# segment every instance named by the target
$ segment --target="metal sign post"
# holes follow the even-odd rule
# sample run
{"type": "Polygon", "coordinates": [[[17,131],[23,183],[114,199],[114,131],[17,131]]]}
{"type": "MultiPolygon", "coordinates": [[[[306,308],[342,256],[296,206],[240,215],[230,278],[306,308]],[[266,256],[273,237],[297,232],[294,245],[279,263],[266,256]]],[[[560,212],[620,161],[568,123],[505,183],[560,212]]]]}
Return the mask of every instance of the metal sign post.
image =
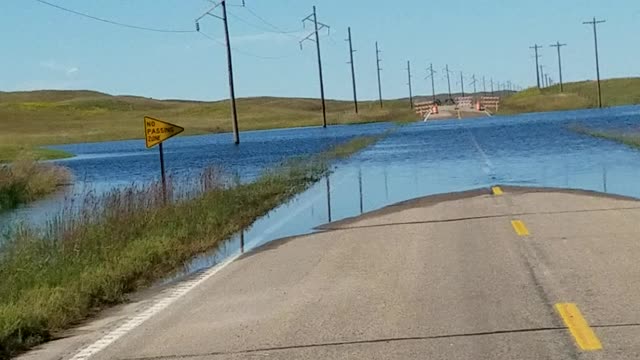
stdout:
{"type": "Polygon", "coordinates": [[[184,128],[164,121],[149,117],[145,117],[144,120],[145,135],[146,147],[149,148],[159,145],[159,150],[161,173],[163,196],[164,203],[166,204],[167,200],[167,188],[165,168],[164,159],[163,142],[183,132],[184,128]]]}

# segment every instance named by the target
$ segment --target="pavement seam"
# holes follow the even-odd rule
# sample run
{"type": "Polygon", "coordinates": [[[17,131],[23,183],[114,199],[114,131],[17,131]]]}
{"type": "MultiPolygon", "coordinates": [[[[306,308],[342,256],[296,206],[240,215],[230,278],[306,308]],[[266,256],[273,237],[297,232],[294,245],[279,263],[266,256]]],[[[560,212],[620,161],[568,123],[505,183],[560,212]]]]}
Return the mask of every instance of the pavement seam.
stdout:
{"type": "Polygon", "coordinates": [[[483,332],[440,335],[407,337],[387,338],[368,340],[361,340],[338,342],[334,342],[287,346],[275,347],[223,352],[211,352],[198,354],[168,355],[144,357],[120,358],[120,360],[153,360],[176,359],[185,359],[208,356],[239,355],[270,351],[279,351],[314,348],[367,344],[401,342],[410,341],[431,340],[474,337],[528,333],[548,332],[555,331],[566,331],[567,327],[543,327],[541,328],[503,330],[483,332]]]}

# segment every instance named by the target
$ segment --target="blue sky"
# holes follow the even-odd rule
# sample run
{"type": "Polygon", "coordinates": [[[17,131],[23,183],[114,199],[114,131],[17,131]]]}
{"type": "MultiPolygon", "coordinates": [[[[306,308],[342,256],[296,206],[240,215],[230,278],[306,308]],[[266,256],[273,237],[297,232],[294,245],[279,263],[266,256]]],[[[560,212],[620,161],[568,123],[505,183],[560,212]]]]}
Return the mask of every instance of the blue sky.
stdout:
{"type": "MultiPolygon", "coordinates": [[[[430,84],[425,80],[427,64],[432,61],[437,72],[437,92],[446,92],[446,82],[442,70],[447,63],[454,70],[527,86],[535,84],[533,52],[527,47],[536,42],[545,46],[541,61],[557,80],[557,60],[555,50],[547,46],[558,40],[570,45],[563,49],[565,81],[595,78],[592,28],[581,24],[595,15],[608,21],[599,27],[602,77],[637,76],[640,72],[640,47],[635,39],[640,32],[640,3],[636,0],[537,0],[459,0],[454,2],[415,0],[392,1],[352,0],[245,0],[252,11],[289,34],[275,32],[246,9],[230,6],[230,22],[238,96],[319,96],[315,46],[309,42],[301,52],[297,40],[310,31],[302,28],[300,20],[310,13],[313,5],[317,5],[319,20],[331,26],[331,34],[322,38],[327,98],[347,99],[351,96],[350,72],[346,39],[347,26],[352,26],[359,91],[363,99],[377,98],[374,42],[379,40],[383,62],[384,98],[407,97],[405,62],[411,59],[414,72],[414,93],[430,93],[430,84]],[[279,58],[262,59],[251,55],[279,58]]],[[[155,33],[118,27],[69,14],[31,0],[2,0],[0,7],[0,31],[3,35],[3,51],[0,57],[0,91],[43,89],[90,89],[115,94],[130,94],[150,97],[210,100],[228,97],[225,50],[223,46],[196,33],[176,34],[155,33]]],[[[96,16],[146,27],[193,30],[195,19],[212,5],[206,0],[47,0],[53,3],[96,16]]],[[[223,41],[223,24],[213,17],[201,22],[202,31],[216,39],[223,41]]]]}

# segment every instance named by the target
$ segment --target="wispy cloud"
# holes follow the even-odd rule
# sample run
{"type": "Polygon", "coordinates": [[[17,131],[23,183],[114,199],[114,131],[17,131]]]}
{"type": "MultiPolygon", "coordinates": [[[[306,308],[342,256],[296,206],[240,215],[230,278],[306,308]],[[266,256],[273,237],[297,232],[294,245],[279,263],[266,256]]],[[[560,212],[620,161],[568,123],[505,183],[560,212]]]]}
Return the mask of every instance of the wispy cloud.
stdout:
{"type": "Polygon", "coordinates": [[[56,72],[65,74],[67,76],[72,76],[80,71],[79,67],[73,66],[58,63],[54,60],[48,60],[40,62],[40,66],[46,69],[56,72]]]}

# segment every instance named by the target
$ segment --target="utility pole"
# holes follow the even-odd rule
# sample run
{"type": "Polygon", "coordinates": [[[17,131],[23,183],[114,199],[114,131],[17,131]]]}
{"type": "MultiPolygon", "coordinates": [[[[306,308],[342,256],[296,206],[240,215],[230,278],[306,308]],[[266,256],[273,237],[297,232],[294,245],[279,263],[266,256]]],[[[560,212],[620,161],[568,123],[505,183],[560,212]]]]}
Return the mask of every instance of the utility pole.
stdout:
{"type": "Polygon", "coordinates": [[[200,26],[199,21],[203,19],[206,16],[210,16],[222,20],[224,24],[225,37],[226,41],[227,61],[231,104],[232,122],[234,142],[237,146],[240,143],[237,108],[235,92],[234,77],[232,53],[228,23],[226,0],[222,0],[198,18],[196,20],[196,30],[200,32],[200,26]],[[222,17],[211,13],[220,6],[222,7],[222,17]]]}
{"type": "Polygon", "coordinates": [[[436,103],[436,101],[435,86],[434,75],[436,72],[433,68],[433,64],[431,63],[429,68],[427,70],[429,74],[428,74],[427,78],[431,78],[432,95],[432,99],[433,103],[436,103]]]}
{"type": "Polygon", "coordinates": [[[540,70],[540,79],[542,84],[542,88],[546,87],[545,86],[544,79],[544,65],[540,64],[539,66],[540,70]]]}
{"type": "Polygon", "coordinates": [[[483,96],[486,96],[487,95],[486,86],[486,79],[484,75],[482,79],[483,87],[483,96]]]}
{"type": "Polygon", "coordinates": [[[542,48],[542,46],[537,45],[539,44],[534,44],[534,46],[530,47],[530,48],[535,50],[536,68],[537,85],[540,90],[541,87],[541,79],[539,71],[539,56],[538,49],[542,48]]]}
{"type": "Polygon", "coordinates": [[[563,75],[562,70],[561,51],[561,47],[566,46],[568,45],[566,44],[562,44],[558,41],[555,45],[550,45],[550,47],[556,47],[557,49],[558,56],[559,76],[560,88],[560,92],[563,93],[563,75]]]}
{"type": "Polygon", "coordinates": [[[447,79],[448,87],[448,91],[449,99],[452,100],[453,100],[452,96],[451,85],[450,75],[451,71],[449,70],[448,63],[445,68],[446,75],[447,79]]]}
{"type": "Polygon", "coordinates": [[[464,78],[463,73],[464,72],[460,71],[460,77],[461,91],[462,97],[465,97],[464,84],[464,78]]]}
{"type": "Polygon", "coordinates": [[[380,66],[381,61],[382,61],[379,56],[381,52],[378,46],[378,42],[375,43],[376,49],[376,53],[377,73],[378,86],[379,94],[379,99],[381,109],[383,106],[382,92],[381,77],[381,70],[382,70],[380,66]]]}
{"type": "Polygon", "coordinates": [[[349,42],[350,62],[349,63],[351,66],[352,81],[353,91],[354,103],[355,109],[355,113],[358,114],[358,108],[357,89],[355,72],[355,68],[353,55],[355,51],[356,50],[353,50],[352,42],[351,27],[348,27],[348,37],[347,41],[349,42]]]}
{"type": "Polygon", "coordinates": [[[582,23],[588,25],[593,25],[594,40],[595,46],[595,52],[596,66],[597,76],[598,94],[599,108],[603,108],[602,107],[601,80],[600,79],[599,56],[598,51],[597,24],[605,23],[607,20],[598,20],[594,17],[592,21],[582,23]]]}
{"type": "Polygon", "coordinates": [[[473,85],[474,91],[474,97],[477,93],[477,86],[476,88],[477,81],[475,73],[472,77],[472,82],[469,84],[473,85]]]}
{"type": "Polygon", "coordinates": [[[414,105],[413,101],[412,84],[411,66],[410,61],[407,61],[407,67],[408,79],[409,95],[410,105],[413,110],[414,105]]]}
{"type": "Polygon", "coordinates": [[[324,87],[323,73],[321,51],[319,35],[319,31],[325,28],[330,29],[328,26],[317,21],[317,15],[316,8],[317,7],[313,6],[313,13],[302,20],[304,26],[308,22],[313,22],[314,26],[314,32],[308,35],[307,37],[300,41],[300,45],[301,49],[304,42],[307,41],[314,41],[313,38],[314,36],[315,38],[317,53],[321,95],[323,118],[323,128],[327,127],[326,105],[324,87]]]}

